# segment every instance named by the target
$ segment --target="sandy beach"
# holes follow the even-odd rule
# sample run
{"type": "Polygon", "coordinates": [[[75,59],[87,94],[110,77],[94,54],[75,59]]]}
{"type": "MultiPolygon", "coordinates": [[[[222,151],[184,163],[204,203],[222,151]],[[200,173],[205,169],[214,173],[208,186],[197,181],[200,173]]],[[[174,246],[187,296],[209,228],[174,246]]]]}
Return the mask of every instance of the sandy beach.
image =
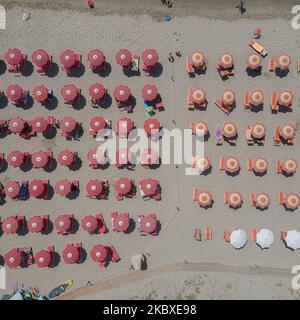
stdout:
{"type": "MultiPolygon", "coordinates": [[[[35,252],[53,244],[59,254],[68,243],[82,242],[87,256],[83,264],[67,265],[61,260],[55,268],[40,269],[34,265],[24,269],[7,270],[7,285],[20,281],[27,286],[38,286],[44,293],[68,279],[74,279],[74,289],[85,287],[88,281],[95,283],[129,273],[131,255],[142,252],[147,255],[148,270],[172,263],[214,263],[229,266],[254,266],[284,269],[288,274],[293,265],[300,264],[299,252],[286,249],[280,238],[280,230],[300,229],[299,209],[292,213],[277,205],[277,192],[300,192],[299,173],[289,178],[275,173],[275,160],[292,157],[300,163],[299,142],[299,129],[296,133],[296,142],[294,146],[273,147],[273,130],[276,125],[292,122],[298,129],[300,124],[299,93],[299,75],[296,68],[300,43],[299,32],[291,29],[290,22],[291,1],[266,1],[266,5],[257,10],[257,1],[250,1],[243,19],[233,8],[237,1],[226,1],[226,9],[220,0],[213,6],[204,1],[176,1],[171,22],[163,22],[163,15],[172,12],[157,1],[149,1],[144,6],[132,1],[113,1],[109,5],[100,0],[94,11],[89,11],[81,1],[56,1],[28,1],[0,1],[4,6],[9,2],[7,13],[7,29],[0,32],[2,47],[0,55],[3,60],[7,49],[17,47],[30,57],[35,49],[42,48],[51,53],[54,62],[60,66],[59,55],[67,47],[81,53],[85,68],[81,77],[68,77],[60,71],[55,77],[41,77],[34,70],[26,76],[17,77],[6,72],[0,76],[0,89],[4,91],[9,84],[16,83],[31,91],[39,83],[51,88],[58,101],[56,109],[48,110],[36,103],[28,110],[17,108],[10,103],[0,110],[2,118],[8,119],[18,115],[30,120],[37,116],[52,115],[60,119],[67,114],[83,123],[84,133],[79,141],[67,141],[58,134],[52,140],[37,136],[25,141],[15,134],[1,139],[1,151],[6,155],[14,149],[31,152],[51,147],[55,159],[59,151],[66,148],[77,151],[82,161],[81,170],[73,171],[58,165],[51,173],[32,169],[26,172],[10,167],[0,173],[0,180],[49,179],[52,186],[59,178],[79,179],[81,192],[76,199],[70,200],[55,195],[49,200],[7,201],[0,209],[1,220],[11,215],[24,214],[27,218],[35,214],[49,214],[52,221],[61,213],[73,213],[78,223],[87,214],[102,213],[111,232],[104,235],[89,235],[80,228],[72,235],[60,236],[54,231],[47,235],[27,233],[21,236],[1,234],[0,239],[0,257],[13,247],[31,246],[35,252]],[[114,101],[108,109],[93,109],[88,102],[88,88],[93,81],[103,83],[110,95],[118,84],[128,85],[136,99],[136,107],[130,116],[138,127],[142,128],[145,118],[141,88],[146,83],[154,84],[159,88],[166,110],[155,114],[163,127],[169,129],[176,127],[182,129],[187,128],[190,120],[206,120],[212,135],[205,145],[205,153],[212,158],[212,173],[206,176],[185,176],[185,165],[163,165],[155,170],[147,170],[138,166],[135,171],[119,170],[112,166],[104,170],[93,170],[88,167],[86,153],[98,143],[87,133],[91,116],[100,115],[114,122],[124,116],[117,108],[114,101]],[[85,183],[92,178],[107,179],[111,183],[120,176],[130,177],[136,181],[149,176],[158,179],[162,188],[162,201],[144,201],[139,197],[116,202],[112,191],[108,200],[90,200],[85,195],[85,183]],[[288,77],[280,78],[268,72],[268,58],[263,59],[262,75],[250,78],[245,71],[245,59],[252,50],[248,45],[252,31],[258,27],[263,29],[263,36],[260,41],[272,57],[286,51],[291,57],[292,63],[288,77]],[[121,48],[128,48],[131,52],[140,54],[149,47],[156,49],[163,69],[160,76],[153,78],[146,75],[127,77],[115,62],[115,53],[121,48]],[[130,234],[119,234],[111,231],[110,216],[111,211],[128,212],[136,222],[138,214],[156,212],[161,225],[160,235],[141,237],[136,228],[130,234]],[[90,259],[89,251],[96,242],[114,246],[122,259],[102,269],[90,259]],[[213,135],[214,124],[232,120],[238,126],[239,138],[235,147],[226,144],[216,147],[213,135]],[[294,92],[294,110],[290,113],[271,114],[270,107],[271,93],[287,88],[294,92]],[[111,68],[110,74],[105,78],[92,73],[86,62],[87,52],[94,48],[102,49],[111,68]],[[208,70],[205,75],[188,78],[185,67],[185,57],[195,50],[201,50],[207,59],[208,70]],[[81,109],[76,110],[65,105],[60,94],[61,87],[69,82],[81,88],[86,101],[81,109]],[[244,130],[246,123],[263,122],[268,129],[264,147],[246,145],[244,130]],[[243,111],[243,91],[260,87],[265,93],[264,110],[257,113],[243,111]],[[187,89],[193,86],[202,87],[207,93],[208,106],[206,111],[188,111],[186,105],[187,89]],[[232,52],[235,62],[235,76],[225,81],[221,80],[214,66],[222,52],[232,52]],[[275,241],[271,249],[262,251],[250,239],[251,228],[269,228],[274,232],[275,241]],[[232,230],[237,227],[243,228],[249,235],[248,245],[240,251],[234,250],[223,238],[223,230],[232,230]],[[226,88],[236,91],[237,107],[228,117],[213,104],[226,88]],[[229,155],[239,157],[242,169],[238,176],[231,177],[218,170],[219,157],[229,155]],[[214,206],[206,210],[192,202],[192,188],[197,186],[213,190],[214,206]],[[260,178],[246,170],[246,157],[264,156],[269,162],[268,174],[260,178]],[[239,190],[245,198],[242,208],[235,211],[222,204],[224,190],[239,190]],[[272,199],[269,209],[262,212],[250,206],[249,199],[250,192],[267,192],[272,199]],[[202,229],[209,226],[213,229],[213,241],[196,242],[193,237],[195,228],[202,229]],[[168,62],[168,52],[181,50],[182,58],[176,57],[174,63],[168,62]],[[21,20],[23,10],[32,12],[32,20],[25,22],[21,20]]],[[[276,296],[284,299],[298,297],[288,292],[289,276],[271,274],[272,281],[267,280],[270,290],[258,291],[256,298],[268,297],[278,281],[285,285],[276,287],[276,296]]],[[[145,291],[126,296],[127,287],[118,293],[118,289],[107,293],[107,298],[144,298],[162,282],[161,274],[145,286],[145,291]]],[[[232,272],[230,281],[238,281],[238,286],[248,286],[249,276],[239,275],[237,280],[232,272]]],[[[225,286],[225,281],[219,282],[221,270],[209,273],[209,278],[225,286]]],[[[175,290],[153,298],[178,298],[179,293],[175,290]]],[[[191,276],[181,269],[180,288],[186,277],[197,277],[195,270],[191,276]]],[[[105,292],[89,296],[79,295],[88,298],[105,298],[105,292]]],[[[191,298],[210,298],[190,292],[185,295],[191,298]]],[[[255,283],[264,277],[256,274],[255,283]]],[[[212,292],[211,297],[223,298],[212,292]]]]}

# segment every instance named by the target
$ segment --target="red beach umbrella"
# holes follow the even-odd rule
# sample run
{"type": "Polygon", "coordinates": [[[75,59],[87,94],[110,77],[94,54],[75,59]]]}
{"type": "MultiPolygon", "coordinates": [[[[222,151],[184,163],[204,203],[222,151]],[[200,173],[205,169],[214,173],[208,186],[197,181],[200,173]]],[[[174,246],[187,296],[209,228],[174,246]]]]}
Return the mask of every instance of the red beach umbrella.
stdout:
{"type": "Polygon", "coordinates": [[[89,197],[95,197],[99,196],[102,192],[103,190],[103,186],[102,182],[96,179],[92,179],[91,181],[90,179],[86,185],[86,189],[87,195],[89,197]]]}
{"type": "Polygon", "coordinates": [[[62,233],[66,232],[70,229],[72,221],[72,220],[69,215],[60,215],[55,219],[54,224],[55,228],[57,232],[62,233]]]}
{"type": "Polygon", "coordinates": [[[293,125],[291,124],[287,124],[280,126],[279,131],[281,136],[285,139],[292,139],[295,135],[295,129],[293,125]]]}
{"type": "Polygon", "coordinates": [[[65,117],[61,120],[60,125],[61,130],[65,131],[65,132],[69,133],[75,130],[76,128],[76,121],[71,117],[65,117]]]}
{"type": "Polygon", "coordinates": [[[251,134],[252,134],[253,137],[257,139],[261,139],[265,136],[266,132],[266,129],[264,125],[260,123],[257,123],[253,125],[251,134]]]}
{"type": "Polygon", "coordinates": [[[158,93],[158,89],[155,85],[151,85],[147,84],[143,86],[142,91],[142,96],[145,101],[152,101],[156,99],[158,93]]]}
{"type": "Polygon", "coordinates": [[[39,197],[43,194],[45,187],[43,181],[38,179],[35,179],[29,183],[29,192],[30,196],[35,197],[39,197]]]}
{"type": "Polygon", "coordinates": [[[20,187],[18,182],[10,180],[5,183],[5,185],[4,190],[6,195],[11,198],[16,198],[19,194],[20,187]]]}
{"type": "Polygon", "coordinates": [[[116,100],[124,102],[128,100],[131,94],[130,90],[128,86],[120,85],[116,87],[113,94],[116,100]]]}
{"type": "Polygon", "coordinates": [[[25,121],[21,118],[17,116],[18,117],[12,118],[9,122],[9,130],[14,133],[19,133],[23,130],[25,125],[25,121]]]}
{"type": "Polygon", "coordinates": [[[38,117],[34,119],[33,120],[31,123],[35,132],[38,133],[43,133],[47,130],[48,126],[48,123],[46,119],[41,117],[38,117]]]}
{"type": "Polygon", "coordinates": [[[149,215],[143,218],[141,222],[141,231],[142,231],[149,234],[154,233],[157,227],[157,222],[155,218],[153,216],[149,215]]]}
{"type": "Polygon", "coordinates": [[[73,152],[67,149],[66,149],[62,151],[58,154],[58,161],[60,164],[61,165],[65,166],[69,166],[73,163],[74,159],[74,155],[73,152]]]}
{"type": "Polygon", "coordinates": [[[210,205],[211,205],[212,201],[212,196],[210,192],[206,191],[202,191],[199,196],[198,199],[199,205],[202,207],[206,207],[210,205]]]}
{"type": "Polygon", "coordinates": [[[10,101],[15,102],[17,102],[22,98],[23,92],[22,88],[18,85],[17,84],[13,85],[10,85],[8,88],[7,86],[6,95],[10,101]]]}
{"type": "Polygon", "coordinates": [[[142,57],[143,63],[148,66],[154,66],[158,61],[159,57],[157,52],[153,49],[147,49],[147,50],[143,52],[142,57]]]}
{"type": "Polygon", "coordinates": [[[225,54],[222,54],[220,58],[220,62],[219,62],[221,66],[225,69],[230,68],[233,66],[233,57],[232,55],[228,53],[223,53],[225,54]]]}
{"type": "Polygon", "coordinates": [[[116,153],[116,164],[125,165],[129,163],[133,164],[133,155],[129,150],[128,148],[120,148],[116,153]]]}
{"type": "Polygon", "coordinates": [[[267,208],[269,206],[270,202],[270,197],[265,193],[260,193],[256,195],[255,199],[256,207],[263,209],[267,208]]]}
{"type": "Polygon", "coordinates": [[[39,85],[41,86],[37,86],[33,89],[32,94],[34,98],[37,102],[42,103],[46,101],[47,101],[48,97],[48,89],[43,85],[39,85]]]}
{"type": "Polygon", "coordinates": [[[251,53],[253,54],[250,54],[247,58],[246,62],[249,68],[253,70],[254,70],[258,69],[261,65],[262,58],[257,54],[255,53],[251,53]]]}
{"type": "Polygon", "coordinates": [[[201,52],[197,51],[196,51],[192,53],[191,57],[191,61],[194,67],[195,66],[197,68],[203,66],[205,62],[205,60],[204,56],[201,52]]]}
{"type": "Polygon", "coordinates": [[[74,51],[68,49],[64,51],[63,51],[61,55],[60,56],[60,60],[62,64],[63,64],[66,69],[70,69],[71,68],[75,65],[77,61],[76,60],[76,55],[74,51]]]}
{"type": "Polygon", "coordinates": [[[126,49],[122,49],[117,52],[115,57],[116,63],[122,66],[123,67],[128,67],[130,64],[132,60],[132,56],[130,52],[126,49]]]}
{"type": "Polygon", "coordinates": [[[49,159],[47,153],[44,152],[40,150],[35,152],[34,152],[31,157],[31,161],[33,165],[34,168],[40,168],[38,169],[44,168],[47,164],[49,159]]]}
{"type": "Polygon", "coordinates": [[[226,138],[231,138],[236,136],[237,134],[237,129],[236,125],[232,122],[225,122],[222,127],[222,132],[223,136],[228,137],[226,138]]]}
{"type": "Polygon", "coordinates": [[[144,129],[147,135],[151,137],[154,137],[159,132],[160,128],[160,122],[156,119],[146,119],[144,123],[144,129]]]}
{"type": "Polygon", "coordinates": [[[298,195],[294,193],[289,193],[291,194],[287,194],[286,197],[285,202],[286,208],[294,210],[295,209],[297,209],[300,204],[300,199],[298,195]]]}
{"type": "Polygon", "coordinates": [[[87,216],[86,216],[82,219],[81,224],[82,228],[87,232],[91,233],[95,232],[96,229],[98,225],[98,221],[97,221],[96,217],[92,216],[93,215],[89,215],[87,216]]]}
{"type": "Polygon", "coordinates": [[[228,203],[231,207],[235,208],[239,207],[242,203],[243,200],[241,195],[240,192],[237,192],[233,191],[235,192],[230,192],[228,196],[228,203]]]}
{"type": "Polygon", "coordinates": [[[268,167],[268,163],[266,159],[264,158],[258,157],[260,158],[256,158],[254,161],[253,169],[255,172],[262,173],[266,171],[268,167]]]}
{"type": "Polygon", "coordinates": [[[279,67],[281,70],[285,70],[288,69],[288,68],[291,63],[291,57],[288,55],[284,53],[285,54],[282,54],[278,57],[277,62],[279,66],[279,67]]]}
{"type": "Polygon", "coordinates": [[[94,245],[91,251],[90,252],[91,258],[96,262],[102,262],[106,260],[107,256],[107,249],[103,245],[97,244],[99,245],[94,245]]]}
{"type": "Polygon", "coordinates": [[[7,62],[8,63],[12,65],[17,65],[21,63],[23,59],[22,54],[22,53],[19,49],[15,48],[13,49],[9,49],[6,53],[5,58],[7,62]]]}
{"type": "Polygon", "coordinates": [[[147,148],[143,150],[141,154],[141,164],[144,165],[150,165],[157,164],[158,162],[158,155],[156,151],[154,149],[150,148],[147,148]]]}
{"type": "Polygon", "coordinates": [[[79,90],[75,85],[69,84],[64,86],[63,87],[61,90],[61,94],[64,99],[65,102],[72,102],[77,98],[79,94],[79,90]]]}
{"type": "Polygon", "coordinates": [[[145,195],[150,196],[156,193],[158,186],[158,181],[150,178],[142,180],[141,180],[139,184],[141,189],[145,195]]]}
{"type": "Polygon", "coordinates": [[[95,148],[90,150],[89,151],[87,155],[88,160],[91,164],[95,165],[99,164],[103,164],[104,162],[105,155],[103,151],[99,148],[95,148]]]}
{"type": "Polygon", "coordinates": [[[115,217],[113,223],[114,221],[114,227],[116,231],[121,232],[126,232],[128,230],[130,221],[129,222],[129,218],[124,214],[120,214],[115,217]]]}
{"type": "Polygon", "coordinates": [[[3,220],[2,225],[2,231],[6,234],[15,234],[17,231],[19,227],[18,221],[17,221],[16,217],[12,216],[3,220]]]}
{"type": "Polygon", "coordinates": [[[233,157],[227,157],[225,160],[225,170],[231,173],[237,172],[240,168],[240,163],[238,159],[239,158],[233,157]]]}
{"type": "Polygon", "coordinates": [[[98,83],[93,83],[89,88],[89,94],[91,98],[92,99],[97,100],[101,100],[104,96],[106,92],[106,90],[102,84],[98,83]]]}
{"type": "Polygon", "coordinates": [[[71,264],[75,263],[79,260],[80,254],[79,248],[73,245],[67,245],[65,249],[63,251],[62,255],[63,259],[66,264],[71,264]]]}
{"type": "Polygon", "coordinates": [[[115,188],[116,192],[120,195],[126,195],[130,193],[132,186],[132,181],[129,179],[125,178],[121,178],[115,181],[115,188]]]}
{"type": "Polygon", "coordinates": [[[29,220],[27,224],[28,228],[31,233],[38,233],[42,231],[44,227],[44,224],[43,219],[39,216],[32,216],[29,220]]]}
{"type": "Polygon", "coordinates": [[[10,152],[7,158],[8,164],[13,167],[20,167],[24,162],[24,154],[21,152],[17,150],[18,151],[14,151],[10,152]]]}
{"type": "Polygon", "coordinates": [[[198,89],[194,89],[192,94],[192,98],[193,102],[197,104],[201,104],[205,102],[206,100],[206,93],[203,89],[197,88],[198,89]]]}
{"type": "Polygon", "coordinates": [[[32,61],[35,65],[39,67],[43,67],[47,66],[50,62],[50,56],[46,51],[42,49],[37,49],[39,50],[35,50],[32,55],[32,61]]]}
{"type": "Polygon", "coordinates": [[[55,191],[58,195],[62,196],[66,196],[70,193],[71,189],[71,184],[68,180],[64,179],[60,179],[55,185],[55,191]]]}
{"type": "Polygon", "coordinates": [[[105,61],[105,56],[103,52],[101,50],[97,49],[92,49],[88,54],[88,60],[91,66],[92,67],[94,68],[102,66],[105,61]]]}
{"type": "Polygon", "coordinates": [[[133,128],[134,124],[132,120],[129,118],[122,118],[117,120],[117,129],[116,134],[121,137],[127,137],[129,133],[130,133],[133,128]]]}
{"type": "Polygon", "coordinates": [[[106,125],[106,123],[103,117],[95,116],[90,121],[90,126],[91,130],[97,133],[102,130],[105,129],[106,125]]]}
{"type": "Polygon", "coordinates": [[[49,252],[45,250],[41,250],[37,252],[34,257],[35,264],[40,268],[48,267],[51,263],[52,259],[52,254],[49,252]]]}
{"type": "Polygon", "coordinates": [[[295,173],[297,169],[297,161],[291,158],[287,158],[289,159],[285,159],[282,163],[282,170],[287,173],[295,173]]]}
{"type": "Polygon", "coordinates": [[[10,268],[16,268],[20,266],[22,262],[22,255],[20,251],[16,249],[13,249],[6,253],[5,258],[5,265],[9,267],[10,268]]]}

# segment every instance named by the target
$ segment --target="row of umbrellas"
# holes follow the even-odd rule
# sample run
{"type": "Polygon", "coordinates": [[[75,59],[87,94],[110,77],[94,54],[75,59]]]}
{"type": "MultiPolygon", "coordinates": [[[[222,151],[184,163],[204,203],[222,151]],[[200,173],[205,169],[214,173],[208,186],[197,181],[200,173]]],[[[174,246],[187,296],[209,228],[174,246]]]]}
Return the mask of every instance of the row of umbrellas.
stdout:
{"type": "MultiPolygon", "coordinates": [[[[10,216],[1,221],[1,228],[3,233],[12,235],[25,228],[25,224],[31,233],[48,233],[49,231],[48,227],[50,222],[49,215],[33,215],[26,222],[25,216],[10,216]]],[[[105,222],[101,213],[97,213],[96,215],[85,215],[81,221],[81,226],[83,230],[90,234],[100,233],[104,233],[108,232],[107,224],[105,222]]],[[[62,235],[73,232],[74,216],[70,214],[61,214],[56,217],[53,222],[57,234],[62,235]]],[[[128,212],[118,214],[117,212],[111,212],[111,222],[113,230],[117,232],[126,232],[128,231],[131,219],[128,212]]],[[[155,214],[148,214],[150,215],[139,216],[138,220],[140,224],[139,231],[149,234],[153,234],[157,227],[157,219],[155,214]]]]}
{"type": "MultiPolygon", "coordinates": [[[[204,55],[201,51],[194,51],[188,58],[188,60],[195,69],[200,68],[206,64],[207,60],[204,55]]],[[[261,67],[262,60],[261,56],[255,53],[252,53],[247,56],[246,60],[246,64],[249,69],[256,70],[261,67]]],[[[218,64],[224,69],[228,69],[234,67],[234,59],[231,53],[226,52],[221,54],[218,60],[218,64]]],[[[287,70],[291,63],[291,58],[287,53],[283,53],[275,58],[276,62],[276,66],[282,70],[287,70]]]]}
{"type": "MultiPolygon", "coordinates": [[[[254,228],[252,231],[252,240],[255,241],[258,246],[262,249],[267,249],[271,247],[274,242],[274,235],[272,231],[268,229],[262,229],[258,231],[254,228]]],[[[230,232],[225,231],[224,236],[225,240],[229,242],[235,249],[241,249],[247,244],[248,238],[246,231],[237,228],[230,233],[230,232]]],[[[296,250],[300,248],[300,232],[296,230],[289,230],[289,231],[281,233],[281,237],[285,244],[287,248],[292,250],[296,250]]]]}
{"type": "MultiPolygon", "coordinates": [[[[23,192],[28,192],[29,196],[37,198],[42,197],[48,189],[50,181],[46,180],[35,179],[30,182],[24,181],[20,184],[19,182],[12,180],[8,180],[4,185],[4,191],[5,195],[12,199],[18,198],[21,190],[23,192]]],[[[97,198],[105,195],[109,186],[107,182],[99,179],[90,179],[86,184],[85,188],[87,196],[91,198],[97,198]]],[[[54,188],[56,194],[65,197],[69,195],[74,190],[79,191],[79,182],[75,180],[70,181],[66,179],[61,179],[55,183],[54,188]]],[[[114,186],[116,194],[125,196],[130,194],[134,185],[134,181],[128,178],[122,177],[114,181],[114,186]]],[[[156,193],[158,188],[158,181],[151,178],[140,180],[139,185],[142,191],[145,195],[150,196],[156,193]]]]}
{"type": "MultiPolygon", "coordinates": [[[[265,96],[263,90],[258,88],[254,88],[254,89],[247,91],[247,96],[249,100],[249,105],[251,106],[258,107],[263,105],[265,96]]],[[[288,89],[284,89],[277,93],[277,103],[282,106],[287,107],[291,107],[293,102],[294,96],[293,92],[288,89]]],[[[192,103],[200,105],[207,101],[207,94],[205,90],[201,88],[189,88],[189,94],[191,94],[192,103]]],[[[220,102],[225,107],[229,107],[233,106],[236,102],[236,94],[232,89],[227,89],[222,92],[220,102]]]]}
{"type": "MultiPolygon", "coordinates": [[[[70,49],[66,49],[61,53],[60,57],[60,61],[62,65],[65,69],[69,69],[77,67],[80,62],[81,64],[81,55],[77,53],[70,49]]],[[[32,61],[37,67],[46,69],[50,66],[52,61],[52,57],[46,50],[42,49],[38,49],[33,52],[32,57],[32,61]]],[[[105,55],[102,50],[96,49],[88,51],[87,60],[91,68],[96,68],[100,67],[104,64],[106,59],[105,55]]],[[[7,51],[5,55],[5,59],[8,64],[13,65],[19,65],[26,59],[26,55],[22,53],[20,49],[16,48],[12,48],[7,51]]],[[[132,55],[130,51],[126,49],[121,49],[116,53],[115,58],[116,62],[123,67],[128,67],[132,60],[132,55]]],[[[148,66],[154,66],[158,61],[159,57],[157,52],[153,49],[148,49],[143,52],[141,57],[144,64],[148,66]]]]}
{"type": "MultiPolygon", "coordinates": [[[[62,87],[61,91],[61,95],[66,103],[71,103],[75,101],[81,94],[81,90],[76,86],[72,84],[67,84],[62,87]]],[[[49,98],[54,92],[48,88],[44,85],[37,85],[32,91],[32,95],[35,101],[42,104],[47,102],[51,98],[49,98]]],[[[7,87],[6,91],[6,95],[9,100],[16,103],[23,99],[24,94],[25,90],[28,95],[29,91],[24,89],[20,85],[16,84],[12,84],[7,87]]],[[[91,99],[94,100],[99,101],[104,98],[105,94],[107,93],[107,89],[100,83],[94,83],[90,85],[88,91],[91,99]]],[[[142,96],[145,101],[153,101],[157,99],[158,93],[158,89],[155,85],[147,84],[142,87],[141,92],[142,96]]],[[[113,90],[113,95],[117,101],[127,101],[131,95],[131,91],[129,87],[125,85],[119,85],[113,90]]]]}
{"type": "MultiPolygon", "coordinates": [[[[268,169],[268,162],[265,158],[261,157],[256,157],[254,158],[247,158],[247,168],[249,171],[253,171],[258,174],[265,173],[268,169]]],[[[230,173],[234,173],[239,171],[241,167],[239,159],[236,157],[231,156],[227,157],[220,157],[220,169],[226,171],[230,173]]],[[[201,172],[205,172],[212,168],[211,158],[207,156],[192,157],[192,167],[197,169],[201,172]]],[[[281,170],[288,174],[292,174],[296,172],[297,168],[297,161],[291,158],[288,158],[281,161],[280,164],[281,170]]]]}
{"type": "MultiPolygon", "coordinates": [[[[199,188],[195,188],[193,194],[193,200],[197,202],[201,207],[206,208],[210,207],[213,203],[213,198],[211,190],[200,190],[199,188]]],[[[293,210],[297,209],[300,205],[300,196],[296,193],[289,193],[283,195],[283,200],[279,201],[280,196],[283,192],[278,192],[278,204],[284,205],[287,210],[293,210]]],[[[270,196],[267,193],[261,192],[259,193],[251,193],[250,197],[251,205],[259,209],[263,210],[268,208],[270,204],[271,200],[270,196]]],[[[244,201],[242,196],[240,192],[236,191],[229,192],[224,192],[224,203],[229,205],[232,208],[236,209],[242,206],[243,201],[244,201]]]]}

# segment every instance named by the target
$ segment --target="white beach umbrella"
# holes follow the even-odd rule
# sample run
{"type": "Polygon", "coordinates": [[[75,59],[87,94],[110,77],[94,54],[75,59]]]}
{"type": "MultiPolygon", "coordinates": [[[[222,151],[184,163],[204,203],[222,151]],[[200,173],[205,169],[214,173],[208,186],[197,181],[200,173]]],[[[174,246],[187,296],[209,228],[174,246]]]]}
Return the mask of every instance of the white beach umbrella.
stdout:
{"type": "Polygon", "coordinates": [[[300,248],[300,232],[295,230],[291,230],[287,232],[287,235],[285,239],[286,246],[291,249],[296,250],[300,248]]]}
{"type": "Polygon", "coordinates": [[[258,246],[262,249],[265,249],[270,248],[274,241],[274,235],[272,231],[268,229],[261,229],[257,234],[256,238],[256,242],[258,246]]]}
{"type": "Polygon", "coordinates": [[[239,229],[233,231],[230,236],[230,244],[236,249],[240,249],[244,247],[246,245],[247,241],[247,235],[245,231],[241,229],[239,229]]]}

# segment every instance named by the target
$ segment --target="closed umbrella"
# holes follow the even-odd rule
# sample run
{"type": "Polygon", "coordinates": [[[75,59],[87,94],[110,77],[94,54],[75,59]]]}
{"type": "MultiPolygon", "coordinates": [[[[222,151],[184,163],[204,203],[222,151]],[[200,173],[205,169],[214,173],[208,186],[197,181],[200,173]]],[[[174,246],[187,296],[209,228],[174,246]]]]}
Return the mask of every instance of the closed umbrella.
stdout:
{"type": "Polygon", "coordinates": [[[262,249],[266,249],[271,247],[274,241],[274,235],[272,231],[268,229],[262,229],[257,233],[256,238],[256,244],[262,249]]]}
{"type": "Polygon", "coordinates": [[[239,230],[234,230],[230,235],[230,244],[236,249],[240,249],[244,247],[246,245],[247,241],[247,235],[245,231],[241,229],[237,229],[239,230]]]}

